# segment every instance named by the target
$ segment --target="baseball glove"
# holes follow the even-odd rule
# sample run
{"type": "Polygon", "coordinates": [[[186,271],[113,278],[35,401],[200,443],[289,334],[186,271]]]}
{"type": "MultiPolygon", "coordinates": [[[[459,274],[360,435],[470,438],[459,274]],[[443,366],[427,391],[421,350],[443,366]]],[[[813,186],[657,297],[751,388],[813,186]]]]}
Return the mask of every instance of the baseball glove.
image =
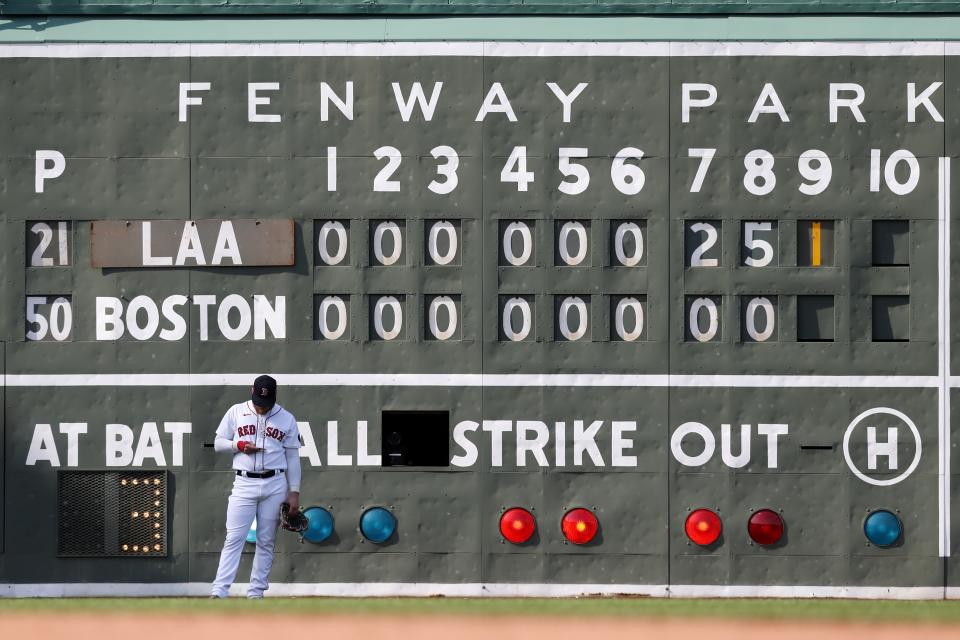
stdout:
{"type": "Polygon", "coordinates": [[[285,529],[297,533],[301,533],[308,528],[309,523],[302,511],[298,510],[291,513],[289,504],[285,502],[281,506],[281,526],[285,529]]]}

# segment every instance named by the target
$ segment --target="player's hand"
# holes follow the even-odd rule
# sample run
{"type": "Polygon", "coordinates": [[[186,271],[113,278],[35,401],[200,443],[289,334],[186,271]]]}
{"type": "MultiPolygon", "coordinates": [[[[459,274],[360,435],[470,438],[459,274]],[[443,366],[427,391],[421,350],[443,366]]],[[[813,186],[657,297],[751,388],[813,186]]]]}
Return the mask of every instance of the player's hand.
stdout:
{"type": "Polygon", "coordinates": [[[290,514],[299,510],[299,493],[290,491],[287,495],[286,501],[289,505],[290,514]]]}
{"type": "Polygon", "coordinates": [[[256,446],[252,443],[241,441],[238,443],[238,447],[242,447],[240,451],[247,454],[254,454],[262,450],[262,448],[256,446]]]}

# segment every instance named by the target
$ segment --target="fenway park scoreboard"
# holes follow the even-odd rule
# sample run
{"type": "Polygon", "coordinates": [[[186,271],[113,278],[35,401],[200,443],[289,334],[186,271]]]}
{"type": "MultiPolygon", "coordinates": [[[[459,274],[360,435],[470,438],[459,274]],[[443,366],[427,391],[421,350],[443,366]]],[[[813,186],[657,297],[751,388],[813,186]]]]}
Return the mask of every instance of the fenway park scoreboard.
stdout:
{"type": "Polygon", "coordinates": [[[272,594],[467,594],[836,595],[934,598],[957,593],[952,419],[951,204],[960,49],[949,43],[394,43],[6,45],[0,48],[0,193],[4,363],[0,591],[6,595],[204,593],[215,572],[223,534],[231,461],[210,447],[222,413],[245,398],[256,373],[276,375],[280,402],[297,417],[303,438],[303,504],[329,526],[302,543],[289,533],[279,536],[272,594]]]}

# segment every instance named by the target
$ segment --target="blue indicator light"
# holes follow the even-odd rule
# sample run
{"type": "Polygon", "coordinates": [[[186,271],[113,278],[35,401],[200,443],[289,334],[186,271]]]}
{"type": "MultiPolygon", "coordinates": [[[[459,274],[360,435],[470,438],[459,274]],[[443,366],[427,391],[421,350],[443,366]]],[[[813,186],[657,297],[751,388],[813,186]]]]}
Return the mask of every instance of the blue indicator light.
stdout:
{"type": "Polygon", "coordinates": [[[878,510],[869,514],[864,523],[864,534],[871,543],[879,547],[889,547],[902,537],[903,530],[902,524],[898,517],[889,511],[885,510],[878,510]]]}
{"type": "Polygon", "coordinates": [[[308,527],[303,533],[303,539],[309,542],[315,543],[319,543],[329,538],[334,529],[334,520],[331,514],[323,508],[314,506],[306,509],[303,512],[308,521],[308,527]]]}
{"type": "Polygon", "coordinates": [[[384,543],[391,537],[396,529],[397,520],[388,510],[381,507],[373,507],[364,512],[360,521],[360,529],[363,536],[372,542],[377,543],[384,543]]]}

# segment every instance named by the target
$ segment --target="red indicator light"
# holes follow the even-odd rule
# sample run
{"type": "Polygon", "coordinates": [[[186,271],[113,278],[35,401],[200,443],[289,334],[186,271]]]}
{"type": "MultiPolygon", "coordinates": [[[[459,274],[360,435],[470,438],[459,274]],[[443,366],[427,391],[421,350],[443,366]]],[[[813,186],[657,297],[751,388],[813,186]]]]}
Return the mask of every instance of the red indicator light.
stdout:
{"type": "Polygon", "coordinates": [[[528,541],[532,536],[536,528],[535,520],[532,514],[528,511],[522,508],[512,508],[504,512],[500,520],[500,532],[505,539],[514,544],[522,544],[528,541]]]}
{"type": "Polygon", "coordinates": [[[752,514],[748,522],[748,531],[749,535],[753,541],[760,545],[772,545],[779,541],[783,535],[784,525],[782,518],[775,512],[769,509],[762,509],[752,514]]]}
{"type": "Polygon", "coordinates": [[[562,531],[567,540],[575,544],[581,545],[590,542],[596,535],[598,528],[598,521],[595,515],[589,510],[582,508],[576,508],[567,512],[563,517],[561,524],[562,531]]]}
{"type": "Polygon", "coordinates": [[[685,532],[689,539],[696,544],[702,546],[708,546],[716,542],[719,538],[722,531],[722,523],[720,517],[715,513],[708,509],[697,509],[689,514],[685,523],[685,532]]]}

